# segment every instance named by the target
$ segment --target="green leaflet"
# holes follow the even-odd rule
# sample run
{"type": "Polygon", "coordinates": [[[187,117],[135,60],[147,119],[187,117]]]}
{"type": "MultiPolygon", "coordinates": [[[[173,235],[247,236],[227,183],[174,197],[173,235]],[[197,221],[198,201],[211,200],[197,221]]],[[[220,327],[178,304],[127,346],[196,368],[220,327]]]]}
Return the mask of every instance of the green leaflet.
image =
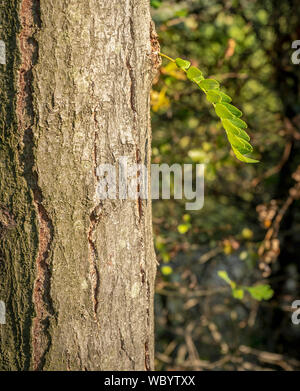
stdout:
{"type": "Polygon", "coordinates": [[[221,103],[216,103],[215,108],[216,114],[221,118],[222,124],[227,134],[228,139],[231,145],[233,151],[238,160],[248,163],[257,163],[258,161],[248,157],[244,155],[253,151],[252,145],[248,142],[250,138],[243,128],[247,128],[247,124],[236,116],[241,116],[242,112],[234,106],[226,102],[221,103]]]}
{"type": "Polygon", "coordinates": [[[235,288],[233,290],[232,288],[232,293],[233,297],[237,299],[242,300],[244,296],[244,291],[243,289],[235,288]]]}
{"type": "Polygon", "coordinates": [[[181,69],[186,70],[190,67],[190,62],[186,60],[180,58],[176,58],[175,61],[176,65],[181,69]]]}
{"type": "Polygon", "coordinates": [[[234,115],[228,110],[224,104],[218,103],[215,106],[215,111],[218,116],[222,119],[229,119],[234,118],[234,115]]]}
{"type": "Polygon", "coordinates": [[[222,101],[222,98],[220,92],[216,90],[208,90],[206,96],[208,101],[212,103],[217,103],[222,101]]]}
{"type": "Polygon", "coordinates": [[[241,117],[242,116],[242,112],[234,106],[226,102],[221,103],[235,116],[237,117],[241,117]]]}
{"type": "Polygon", "coordinates": [[[231,102],[231,98],[226,94],[216,89],[214,90],[208,90],[206,93],[207,100],[212,103],[220,103],[227,102],[227,103],[231,102]]]}
{"type": "Polygon", "coordinates": [[[228,139],[231,145],[237,149],[241,154],[246,154],[252,152],[253,150],[252,146],[244,139],[237,136],[232,133],[226,131],[228,139]]]}
{"type": "Polygon", "coordinates": [[[246,288],[247,290],[254,299],[259,301],[264,300],[268,300],[273,296],[274,292],[269,285],[257,285],[255,286],[246,288]]]}
{"type": "Polygon", "coordinates": [[[187,72],[187,76],[188,78],[196,83],[198,83],[204,79],[202,72],[197,68],[193,66],[190,66],[187,72]]]}
{"type": "Polygon", "coordinates": [[[219,91],[218,92],[222,99],[222,102],[226,102],[230,103],[232,101],[231,97],[224,93],[225,92],[219,91]]]}
{"type": "Polygon", "coordinates": [[[242,129],[246,129],[248,127],[246,123],[247,122],[245,122],[239,118],[232,118],[230,121],[237,127],[242,129]]]}
{"type": "Polygon", "coordinates": [[[210,90],[217,89],[219,88],[219,84],[216,80],[212,79],[205,79],[201,81],[200,80],[199,86],[206,91],[210,90]]]}
{"type": "Polygon", "coordinates": [[[226,271],[222,270],[219,270],[218,272],[218,276],[224,280],[226,282],[232,287],[234,288],[236,286],[235,282],[233,286],[232,281],[229,277],[226,271]]]}
{"type": "Polygon", "coordinates": [[[233,151],[235,155],[237,158],[238,159],[243,162],[248,163],[258,163],[259,161],[245,156],[232,146],[233,151]]]}
{"type": "Polygon", "coordinates": [[[232,121],[232,119],[223,119],[222,122],[223,126],[226,131],[244,139],[247,141],[251,140],[250,139],[249,135],[242,129],[234,124],[232,121]]]}
{"type": "MultiPolygon", "coordinates": [[[[205,79],[201,71],[196,67],[191,65],[189,61],[176,57],[175,62],[178,68],[182,69],[187,74],[187,78],[194,82],[205,92],[207,100],[214,105],[216,114],[220,119],[225,130],[233,151],[237,159],[246,163],[256,163],[259,161],[245,156],[245,155],[253,151],[251,144],[249,143],[250,139],[249,135],[246,133],[247,123],[240,119],[242,112],[231,103],[231,97],[219,90],[220,85],[218,81],[213,79],[205,79]]],[[[236,292],[236,294],[241,296],[241,292],[236,292]]]]}

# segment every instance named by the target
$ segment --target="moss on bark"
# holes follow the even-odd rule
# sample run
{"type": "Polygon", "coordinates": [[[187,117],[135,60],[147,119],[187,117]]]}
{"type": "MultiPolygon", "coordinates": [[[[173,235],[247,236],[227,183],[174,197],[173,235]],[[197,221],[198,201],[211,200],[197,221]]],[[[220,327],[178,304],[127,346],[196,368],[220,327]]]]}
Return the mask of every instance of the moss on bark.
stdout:
{"type": "Polygon", "coordinates": [[[20,2],[15,0],[9,2],[1,0],[0,5],[0,16],[1,24],[0,37],[6,44],[6,65],[0,65],[0,136],[1,140],[0,149],[0,209],[9,219],[11,223],[1,220],[1,231],[0,264],[1,271],[0,280],[0,298],[6,303],[6,325],[0,326],[0,370],[19,370],[30,369],[31,351],[31,325],[34,314],[34,307],[32,301],[32,293],[35,274],[35,261],[38,245],[38,233],[36,211],[33,202],[32,191],[26,180],[24,173],[30,164],[23,153],[23,140],[24,135],[18,124],[16,113],[18,74],[21,61],[18,46],[17,37],[20,31],[20,25],[18,13],[20,2]]]}

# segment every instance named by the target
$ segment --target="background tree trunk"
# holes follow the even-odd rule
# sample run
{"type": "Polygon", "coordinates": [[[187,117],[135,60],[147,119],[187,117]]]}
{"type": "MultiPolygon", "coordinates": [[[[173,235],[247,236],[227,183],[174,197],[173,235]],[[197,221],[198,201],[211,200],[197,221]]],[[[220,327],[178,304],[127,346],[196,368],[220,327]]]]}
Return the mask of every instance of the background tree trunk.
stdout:
{"type": "Polygon", "coordinates": [[[7,63],[0,66],[1,109],[0,126],[0,181],[1,185],[0,200],[1,241],[0,268],[0,298],[6,305],[6,325],[0,325],[0,370],[153,370],[154,353],[153,330],[153,302],[156,265],[152,240],[151,201],[113,200],[100,201],[96,195],[97,176],[96,167],[101,163],[117,164],[119,156],[128,156],[128,162],[150,164],[151,134],[149,108],[149,95],[156,59],[151,47],[149,2],[145,0],[0,0],[0,38],[6,43],[7,63]]]}

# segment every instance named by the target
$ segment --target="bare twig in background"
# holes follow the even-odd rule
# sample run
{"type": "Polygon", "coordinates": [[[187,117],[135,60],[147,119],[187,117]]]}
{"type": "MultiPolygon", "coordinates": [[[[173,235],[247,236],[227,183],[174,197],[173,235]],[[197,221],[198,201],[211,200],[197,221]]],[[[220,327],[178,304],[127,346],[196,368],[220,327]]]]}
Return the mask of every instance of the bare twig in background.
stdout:
{"type": "Polygon", "coordinates": [[[256,349],[243,345],[239,346],[239,351],[244,354],[251,354],[257,356],[257,357],[260,361],[265,362],[270,364],[274,364],[279,366],[283,369],[287,371],[291,371],[296,369],[300,370],[300,361],[296,360],[292,358],[289,358],[280,354],[273,353],[256,349]]]}

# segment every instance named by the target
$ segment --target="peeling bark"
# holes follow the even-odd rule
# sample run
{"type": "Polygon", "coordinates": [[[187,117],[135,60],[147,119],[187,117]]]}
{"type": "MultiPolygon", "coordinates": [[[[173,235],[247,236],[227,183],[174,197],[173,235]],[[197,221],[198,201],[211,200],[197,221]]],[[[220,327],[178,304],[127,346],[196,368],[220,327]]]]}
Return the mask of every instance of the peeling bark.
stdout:
{"type": "Polygon", "coordinates": [[[0,139],[0,223],[6,233],[0,236],[0,299],[6,303],[8,324],[0,326],[0,370],[152,370],[154,365],[153,310],[154,283],[156,268],[152,237],[151,200],[99,200],[96,191],[98,181],[96,167],[102,163],[116,164],[121,156],[126,156],[131,163],[150,165],[151,139],[149,96],[153,76],[160,63],[157,54],[159,47],[151,21],[148,0],[105,1],[101,0],[13,0],[9,2],[0,0],[0,16],[3,26],[0,37],[7,45],[7,65],[0,65],[0,139]],[[9,219],[13,224],[5,224],[9,219]]]}

